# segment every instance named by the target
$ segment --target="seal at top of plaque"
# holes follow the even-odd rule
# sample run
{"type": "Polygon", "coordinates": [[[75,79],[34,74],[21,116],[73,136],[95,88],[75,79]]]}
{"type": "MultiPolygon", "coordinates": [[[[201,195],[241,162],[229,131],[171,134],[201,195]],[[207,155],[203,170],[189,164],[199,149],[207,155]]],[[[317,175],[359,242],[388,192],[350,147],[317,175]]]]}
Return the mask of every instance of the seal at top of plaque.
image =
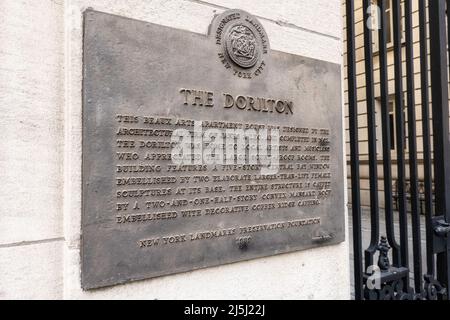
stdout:
{"type": "Polygon", "coordinates": [[[270,48],[268,37],[261,23],[252,15],[242,10],[234,9],[226,11],[215,17],[211,26],[210,33],[216,44],[218,51],[219,62],[236,76],[240,78],[251,79],[260,76],[268,66],[267,58],[270,48]]]}

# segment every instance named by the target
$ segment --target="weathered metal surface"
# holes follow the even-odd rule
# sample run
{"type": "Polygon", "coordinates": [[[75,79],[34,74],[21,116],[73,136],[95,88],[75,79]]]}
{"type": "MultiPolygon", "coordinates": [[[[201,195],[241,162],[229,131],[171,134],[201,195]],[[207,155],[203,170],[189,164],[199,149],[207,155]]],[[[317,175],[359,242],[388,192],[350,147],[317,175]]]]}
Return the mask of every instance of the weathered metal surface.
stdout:
{"type": "Polygon", "coordinates": [[[330,63],[270,50],[268,38],[258,20],[243,11],[233,10],[215,18],[207,36],[93,11],[85,12],[83,100],[83,191],[82,240],[82,287],[90,289],[229,263],[338,243],[344,240],[344,191],[340,66],[330,63]],[[249,125],[272,126],[279,128],[281,137],[281,166],[278,172],[268,178],[251,166],[176,166],[167,157],[171,154],[170,135],[173,130],[181,128],[193,131],[192,123],[186,120],[203,121],[204,129],[243,128],[249,125]]]}

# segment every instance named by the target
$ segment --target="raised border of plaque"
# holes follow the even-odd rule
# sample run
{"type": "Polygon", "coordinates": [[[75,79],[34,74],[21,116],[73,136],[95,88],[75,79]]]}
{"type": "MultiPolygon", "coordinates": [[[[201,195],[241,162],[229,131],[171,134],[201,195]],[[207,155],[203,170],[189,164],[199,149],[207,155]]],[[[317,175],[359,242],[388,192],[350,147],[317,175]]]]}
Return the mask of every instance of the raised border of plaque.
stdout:
{"type": "MultiPolygon", "coordinates": [[[[263,25],[250,13],[240,10],[228,10],[214,18],[207,36],[92,10],[84,12],[82,194],[82,288],[86,290],[168,275],[231,263],[340,243],[344,240],[344,183],[343,140],[340,65],[272,50],[263,25]],[[267,135],[270,145],[278,136],[279,146],[276,170],[263,173],[264,165],[258,153],[258,164],[247,164],[232,163],[205,164],[195,156],[204,156],[212,140],[211,135],[229,137],[228,132],[257,132],[257,140],[245,140],[244,155],[254,148],[261,151],[261,135],[267,135]],[[174,132],[182,132],[194,151],[190,164],[175,164],[173,150],[176,145],[185,151],[174,139],[174,132]]],[[[268,154],[277,154],[268,147],[268,154]]]]}

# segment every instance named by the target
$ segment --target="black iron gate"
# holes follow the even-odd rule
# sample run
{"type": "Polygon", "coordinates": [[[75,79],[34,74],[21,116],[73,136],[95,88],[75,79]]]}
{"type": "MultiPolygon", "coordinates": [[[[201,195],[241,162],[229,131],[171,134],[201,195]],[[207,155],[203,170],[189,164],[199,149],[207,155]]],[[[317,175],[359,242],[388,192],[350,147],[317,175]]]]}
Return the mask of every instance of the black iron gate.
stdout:
{"type": "Polygon", "coordinates": [[[358,0],[346,0],[347,66],[351,180],[351,208],[353,228],[355,299],[449,299],[448,290],[450,283],[450,224],[450,160],[448,58],[447,43],[450,43],[450,16],[450,0],[358,0]],[[358,122],[358,112],[362,107],[367,120],[367,129],[368,157],[370,200],[370,244],[363,248],[362,233],[362,223],[360,161],[361,132],[358,122]],[[356,49],[356,20],[358,16],[363,17],[364,87],[365,98],[362,105],[358,97],[356,49]],[[393,58],[394,77],[388,77],[388,52],[393,58]],[[374,69],[374,40],[378,40],[377,53],[378,70],[374,69]],[[375,76],[379,76],[379,99],[375,100],[375,76]],[[390,113],[390,96],[394,96],[393,100],[395,121],[393,122],[390,113]],[[424,148],[419,170],[418,146],[424,148]],[[423,190],[419,191],[419,172],[423,178],[423,190]],[[389,81],[396,83],[394,92],[389,92],[389,81]],[[377,22],[373,23],[374,5],[378,13],[377,22]],[[392,38],[393,48],[387,48],[387,37],[392,38]],[[422,121],[416,121],[416,110],[420,110],[422,121]],[[422,131],[423,141],[417,139],[417,129],[422,131]],[[380,105],[380,115],[376,114],[375,101],[380,105]],[[414,29],[418,31],[418,40],[414,41],[414,29]],[[381,135],[377,129],[377,121],[381,123],[381,135]],[[394,173],[396,174],[395,195],[393,188],[394,173]],[[380,218],[385,222],[385,228],[380,228],[380,218]],[[391,153],[395,147],[395,164],[391,153]],[[384,202],[384,208],[380,208],[380,197],[384,202]],[[413,19],[413,4],[417,19],[413,19]],[[420,210],[422,200],[426,209],[420,210]],[[426,214],[424,219],[420,215],[421,210],[426,214]],[[394,195],[398,206],[394,208],[394,195]],[[425,240],[420,234],[424,230],[425,240]],[[379,182],[381,172],[383,183],[379,182]]]}

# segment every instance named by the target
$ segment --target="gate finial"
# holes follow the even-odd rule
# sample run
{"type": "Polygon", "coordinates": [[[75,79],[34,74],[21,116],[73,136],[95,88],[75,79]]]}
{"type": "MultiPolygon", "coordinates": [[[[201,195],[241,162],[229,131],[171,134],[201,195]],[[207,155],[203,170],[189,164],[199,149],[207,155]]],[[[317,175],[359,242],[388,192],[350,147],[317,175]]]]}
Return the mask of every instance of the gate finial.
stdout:
{"type": "Polygon", "coordinates": [[[383,271],[388,271],[390,267],[390,263],[388,255],[388,253],[391,248],[388,243],[386,236],[382,236],[379,245],[378,243],[377,249],[380,253],[379,254],[378,265],[382,272],[383,271]]]}

